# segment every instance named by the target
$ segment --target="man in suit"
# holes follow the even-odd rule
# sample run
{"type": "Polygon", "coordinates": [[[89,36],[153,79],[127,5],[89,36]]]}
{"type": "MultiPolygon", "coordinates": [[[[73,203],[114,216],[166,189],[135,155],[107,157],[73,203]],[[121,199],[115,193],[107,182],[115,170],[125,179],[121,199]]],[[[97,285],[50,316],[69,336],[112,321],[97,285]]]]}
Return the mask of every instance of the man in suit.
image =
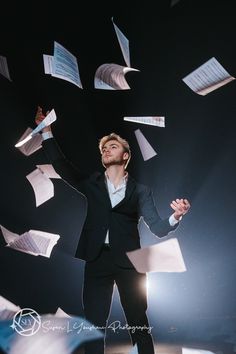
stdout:
{"type": "MultiPolygon", "coordinates": [[[[126,170],[131,154],[128,142],[114,132],[100,139],[99,144],[102,163],[105,169],[104,173],[94,173],[86,178],[67,161],[52,135],[51,128],[47,126],[43,132],[43,147],[49,159],[58,173],[70,184],[85,195],[87,199],[87,215],[79,241],[76,257],[85,261],[83,292],[83,306],[86,319],[102,330],[104,334],[104,338],[88,343],[85,348],[86,354],[104,354],[105,335],[111,305],[114,286],[116,284],[119,294],[122,307],[130,330],[130,334],[133,345],[137,344],[138,354],[154,354],[154,346],[147,315],[147,303],[146,292],[142,290],[147,276],[137,272],[127,257],[126,252],[140,248],[140,239],[138,229],[138,225],[141,217],[157,237],[162,237],[175,230],[182,216],[188,212],[190,205],[187,199],[176,199],[170,204],[174,214],[165,220],[160,217],[156,208],[150,188],[135,181],[126,170]]],[[[35,120],[38,125],[45,116],[39,106],[35,120]]]]}

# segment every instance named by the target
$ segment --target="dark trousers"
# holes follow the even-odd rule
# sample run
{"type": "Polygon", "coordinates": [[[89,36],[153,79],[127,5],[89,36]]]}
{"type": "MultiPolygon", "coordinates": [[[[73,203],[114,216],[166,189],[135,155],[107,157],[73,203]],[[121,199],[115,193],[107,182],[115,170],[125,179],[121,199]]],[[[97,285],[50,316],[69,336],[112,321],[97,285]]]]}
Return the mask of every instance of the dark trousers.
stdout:
{"type": "Polygon", "coordinates": [[[133,345],[137,344],[138,354],[154,354],[154,349],[151,331],[146,314],[147,306],[146,289],[145,285],[146,279],[146,274],[140,274],[135,269],[121,268],[113,262],[113,258],[109,248],[103,248],[101,254],[94,262],[86,262],[84,276],[83,302],[85,317],[89,321],[96,327],[102,329],[104,338],[86,343],[85,350],[85,354],[104,354],[106,326],[109,325],[108,321],[111,305],[114,286],[116,284],[128,326],[129,332],[133,345]]]}

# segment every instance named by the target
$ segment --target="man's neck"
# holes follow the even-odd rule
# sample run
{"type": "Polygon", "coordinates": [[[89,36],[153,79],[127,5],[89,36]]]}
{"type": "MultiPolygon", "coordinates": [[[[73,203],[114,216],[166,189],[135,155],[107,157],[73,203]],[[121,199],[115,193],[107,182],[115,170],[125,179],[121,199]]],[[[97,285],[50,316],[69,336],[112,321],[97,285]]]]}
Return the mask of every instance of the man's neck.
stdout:
{"type": "Polygon", "coordinates": [[[117,187],[120,183],[123,177],[125,176],[126,172],[124,166],[114,165],[110,166],[106,169],[106,174],[109,179],[114,186],[117,187]]]}

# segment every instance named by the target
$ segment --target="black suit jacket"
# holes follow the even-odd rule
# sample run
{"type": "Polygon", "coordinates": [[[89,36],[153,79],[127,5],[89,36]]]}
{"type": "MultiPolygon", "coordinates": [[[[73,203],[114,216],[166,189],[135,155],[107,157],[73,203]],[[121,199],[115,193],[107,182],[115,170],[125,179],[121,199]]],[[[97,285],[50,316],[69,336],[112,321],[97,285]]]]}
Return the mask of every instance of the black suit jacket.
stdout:
{"type": "Polygon", "coordinates": [[[140,238],[138,230],[138,226],[141,216],[150,229],[152,233],[159,237],[165,236],[176,228],[178,224],[173,227],[169,225],[169,218],[165,219],[161,219],[156,208],[150,188],[142,184],[137,183],[130,175],[128,178],[125,196],[123,200],[114,207],[112,207],[106,185],[104,173],[97,172],[87,177],[83,175],[72,166],[70,162],[66,160],[54,138],[43,141],[43,145],[44,149],[50,161],[59,175],[74,188],[83,194],[87,200],[87,216],[81,234],[76,253],[76,257],[88,261],[93,261],[99,254],[106,237],[107,232],[109,229],[109,240],[114,259],[117,264],[124,267],[133,267],[125,252],[140,248],[140,238]]]}

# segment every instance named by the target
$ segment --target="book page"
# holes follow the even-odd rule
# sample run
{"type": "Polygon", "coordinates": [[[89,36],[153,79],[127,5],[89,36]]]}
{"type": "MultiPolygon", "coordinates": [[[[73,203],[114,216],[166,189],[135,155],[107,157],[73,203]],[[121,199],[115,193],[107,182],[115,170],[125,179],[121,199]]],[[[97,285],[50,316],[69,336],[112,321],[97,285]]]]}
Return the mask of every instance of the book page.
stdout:
{"type": "Polygon", "coordinates": [[[51,125],[55,120],[56,122],[57,117],[54,109],[52,109],[46,116],[38,126],[33,130],[31,134],[34,135],[41,131],[44,128],[51,125]]]}
{"type": "Polygon", "coordinates": [[[130,87],[127,82],[125,78],[125,74],[128,72],[133,71],[139,71],[139,70],[132,68],[125,67],[117,64],[111,63],[107,63],[98,67],[95,74],[94,83],[94,87],[97,89],[119,90],[126,90],[130,89],[130,87]]]}
{"type": "Polygon", "coordinates": [[[60,237],[60,235],[51,233],[49,233],[37,230],[30,230],[29,233],[29,235],[35,243],[39,249],[39,254],[41,255],[49,258],[51,254],[53,248],[56,244],[58,241],[60,237]]]}
{"type": "MultiPolygon", "coordinates": [[[[19,151],[21,151],[24,155],[29,156],[41,148],[42,148],[42,138],[41,134],[37,133],[37,134],[33,136],[30,140],[23,145],[18,147],[17,147],[19,151]]],[[[20,138],[17,143],[18,143],[25,139],[28,135],[32,133],[33,129],[32,129],[28,127],[20,138]]]]}
{"type": "Polygon", "coordinates": [[[161,127],[165,127],[165,117],[161,116],[145,116],[141,117],[123,117],[124,121],[134,122],[144,124],[156,126],[161,127]]]}
{"type": "Polygon", "coordinates": [[[16,238],[17,239],[19,236],[19,235],[10,231],[1,225],[0,226],[5,242],[7,243],[14,242],[16,238]]]}
{"type": "Polygon", "coordinates": [[[25,253],[29,253],[29,254],[37,256],[40,254],[40,249],[32,238],[29,237],[28,233],[24,233],[12,242],[10,242],[7,246],[13,249],[21,251],[25,253]]]}
{"type": "Polygon", "coordinates": [[[41,172],[41,170],[37,168],[26,176],[27,179],[30,183],[33,189],[36,203],[36,207],[40,206],[41,205],[50,199],[54,196],[54,186],[52,182],[47,176],[47,175],[41,172]]]}
{"type": "Polygon", "coordinates": [[[45,74],[50,74],[50,76],[53,72],[53,57],[54,56],[50,55],[43,54],[43,56],[44,70],[45,74]]]}
{"type": "Polygon", "coordinates": [[[44,164],[42,165],[36,165],[39,170],[43,173],[49,178],[52,178],[61,179],[60,175],[55,171],[54,167],[50,164],[44,164]]]}
{"type": "Polygon", "coordinates": [[[115,30],[120,47],[123,55],[123,57],[127,66],[129,67],[131,66],[130,61],[129,41],[126,37],[121,31],[115,23],[114,22],[112,17],[112,19],[113,25],[115,30]]]}
{"type": "Polygon", "coordinates": [[[146,161],[157,155],[157,153],[156,152],[148,141],[143,134],[140,129],[138,129],[134,131],[139,147],[143,157],[144,161],[146,161]]]}
{"type": "Polygon", "coordinates": [[[205,63],[199,67],[191,73],[182,79],[185,83],[192,90],[196,93],[203,96],[211,92],[235,79],[233,76],[231,76],[217,60],[215,57],[213,57],[205,63]]]}
{"type": "Polygon", "coordinates": [[[65,312],[59,307],[58,306],[56,313],[55,311],[55,316],[58,317],[63,317],[61,318],[65,317],[68,318],[72,317],[65,312]]]}
{"type": "Polygon", "coordinates": [[[82,85],[80,77],[78,65],[76,57],[60,44],[58,42],[54,41],[54,52],[52,64],[52,70],[53,68],[52,76],[55,77],[68,81],[74,84],[80,88],[82,88],[82,85]]]}
{"type": "Polygon", "coordinates": [[[127,251],[127,255],[137,271],[141,273],[152,272],[185,272],[186,268],[178,240],[175,238],[167,240],[152,246],[146,247],[132,251],[128,252],[127,251]]]}
{"type": "Polygon", "coordinates": [[[38,230],[30,230],[21,235],[15,234],[8,230],[4,226],[0,225],[4,238],[7,243],[7,246],[13,249],[17,250],[37,256],[37,255],[41,255],[46,257],[50,257],[53,248],[59,240],[60,236],[59,234],[50,233],[38,230]]]}

